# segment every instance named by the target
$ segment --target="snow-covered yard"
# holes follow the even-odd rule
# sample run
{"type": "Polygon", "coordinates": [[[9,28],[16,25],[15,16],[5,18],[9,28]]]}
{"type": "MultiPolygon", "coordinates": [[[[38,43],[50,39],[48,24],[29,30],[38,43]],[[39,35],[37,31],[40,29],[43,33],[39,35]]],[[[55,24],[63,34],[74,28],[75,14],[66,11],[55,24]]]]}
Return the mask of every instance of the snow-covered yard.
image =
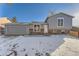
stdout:
{"type": "Polygon", "coordinates": [[[64,42],[65,41],[60,47],[59,45],[59,48],[55,50],[55,51],[50,54],[53,56],[79,56],[79,42],[78,38],[64,38],[64,42]]]}
{"type": "Polygon", "coordinates": [[[36,56],[40,55],[38,56],[42,55],[43,56],[51,54],[52,55],[79,55],[79,50],[78,52],[79,48],[79,45],[78,47],[79,43],[79,40],[78,39],[68,35],[54,35],[48,36],[36,35],[32,36],[34,35],[30,36],[12,36],[8,37],[4,36],[0,36],[0,55],[3,56],[10,56],[14,55],[23,56],[28,56],[26,55],[32,56],[36,55],[36,56]]]}

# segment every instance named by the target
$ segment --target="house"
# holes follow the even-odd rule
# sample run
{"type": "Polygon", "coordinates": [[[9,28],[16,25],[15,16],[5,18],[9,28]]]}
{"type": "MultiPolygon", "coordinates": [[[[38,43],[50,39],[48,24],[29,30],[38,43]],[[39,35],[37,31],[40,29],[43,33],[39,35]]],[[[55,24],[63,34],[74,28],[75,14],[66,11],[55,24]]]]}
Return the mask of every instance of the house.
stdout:
{"type": "Polygon", "coordinates": [[[9,23],[5,25],[5,35],[25,35],[29,34],[29,27],[27,23],[9,23]]]}
{"type": "Polygon", "coordinates": [[[72,20],[73,16],[60,12],[61,13],[53,14],[52,13],[46,18],[45,22],[36,22],[36,21],[28,23],[14,23],[6,24],[5,27],[5,35],[20,35],[33,34],[51,34],[56,33],[54,34],[59,33],[69,33],[69,32],[72,28],[72,20]]]}
{"type": "Polygon", "coordinates": [[[0,17],[0,34],[3,34],[5,26],[5,24],[10,23],[12,22],[6,17],[2,17],[1,19],[0,17]]]}
{"type": "Polygon", "coordinates": [[[45,23],[49,24],[48,25],[49,31],[49,33],[53,34],[51,33],[68,33],[72,28],[72,18],[74,17],[65,13],[59,12],[61,13],[53,14],[52,14],[46,18],[45,23]]]}

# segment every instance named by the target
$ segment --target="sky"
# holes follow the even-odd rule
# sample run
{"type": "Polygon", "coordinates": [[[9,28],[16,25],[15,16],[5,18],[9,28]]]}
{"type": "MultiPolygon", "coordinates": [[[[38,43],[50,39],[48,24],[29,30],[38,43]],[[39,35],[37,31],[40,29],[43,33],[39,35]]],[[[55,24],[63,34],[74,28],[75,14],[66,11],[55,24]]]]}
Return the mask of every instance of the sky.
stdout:
{"type": "Polygon", "coordinates": [[[16,17],[17,21],[20,22],[25,22],[38,21],[45,21],[45,20],[49,13],[51,11],[55,13],[58,12],[63,12],[73,16],[75,16],[75,18],[73,20],[73,25],[75,25],[79,26],[79,4],[75,3],[77,4],[73,3],[75,4],[71,3],[72,4],[64,3],[14,3],[8,4],[4,3],[0,3],[0,17],[9,17],[7,18],[12,19],[12,17],[16,17]]]}

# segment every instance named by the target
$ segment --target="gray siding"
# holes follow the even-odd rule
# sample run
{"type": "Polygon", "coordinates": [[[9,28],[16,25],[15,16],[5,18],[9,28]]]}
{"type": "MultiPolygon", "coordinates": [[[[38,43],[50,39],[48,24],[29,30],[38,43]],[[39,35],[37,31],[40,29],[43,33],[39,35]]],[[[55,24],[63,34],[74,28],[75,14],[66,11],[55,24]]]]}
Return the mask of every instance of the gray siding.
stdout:
{"type": "Polygon", "coordinates": [[[71,29],[72,27],[72,17],[62,14],[58,14],[53,16],[49,18],[48,18],[47,22],[49,25],[49,29],[71,29]],[[58,27],[58,22],[57,17],[63,17],[64,19],[64,26],[62,27],[58,27]]]}
{"type": "Polygon", "coordinates": [[[28,27],[24,25],[19,25],[21,26],[17,25],[8,25],[7,27],[6,25],[5,31],[5,35],[22,35],[29,34],[29,28],[28,27]]]}

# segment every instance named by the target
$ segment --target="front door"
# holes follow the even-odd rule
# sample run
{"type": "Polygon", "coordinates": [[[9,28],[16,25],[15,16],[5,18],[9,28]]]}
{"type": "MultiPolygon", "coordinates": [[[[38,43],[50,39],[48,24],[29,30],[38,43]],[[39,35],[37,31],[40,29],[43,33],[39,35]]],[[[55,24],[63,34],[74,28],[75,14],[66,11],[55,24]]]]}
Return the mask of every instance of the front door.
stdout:
{"type": "Polygon", "coordinates": [[[40,25],[34,25],[34,32],[40,32],[40,25]]]}

